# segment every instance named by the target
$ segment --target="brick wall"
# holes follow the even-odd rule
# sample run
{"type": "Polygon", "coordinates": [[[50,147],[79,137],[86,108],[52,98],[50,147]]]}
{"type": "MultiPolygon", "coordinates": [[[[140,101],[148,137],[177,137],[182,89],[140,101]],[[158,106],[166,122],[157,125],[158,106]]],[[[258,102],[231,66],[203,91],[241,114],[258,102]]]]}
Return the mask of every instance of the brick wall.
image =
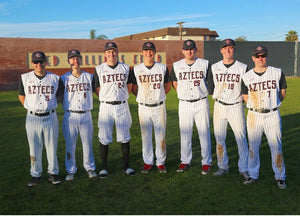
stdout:
{"type": "MultiPolygon", "coordinates": [[[[69,39],[41,39],[19,38],[0,38],[0,90],[17,90],[21,74],[30,71],[28,61],[27,53],[31,53],[38,50],[48,53],[67,53],[69,50],[74,48],[86,53],[103,52],[104,44],[110,40],[69,39]]],[[[166,52],[166,57],[165,61],[170,71],[173,62],[184,58],[181,52],[183,41],[153,41],[156,46],[157,52],[166,52]]],[[[129,41],[119,40],[114,40],[118,44],[119,52],[141,52],[142,46],[145,41],[139,40],[129,41]]],[[[203,59],[204,53],[204,46],[203,41],[196,41],[198,49],[197,56],[203,59]]],[[[51,69],[48,70],[59,75],[63,74],[69,70],[69,68],[59,68],[51,69]]],[[[82,69],[91,73],[94,73],[94,68],[82,68],[82,69]]]]}

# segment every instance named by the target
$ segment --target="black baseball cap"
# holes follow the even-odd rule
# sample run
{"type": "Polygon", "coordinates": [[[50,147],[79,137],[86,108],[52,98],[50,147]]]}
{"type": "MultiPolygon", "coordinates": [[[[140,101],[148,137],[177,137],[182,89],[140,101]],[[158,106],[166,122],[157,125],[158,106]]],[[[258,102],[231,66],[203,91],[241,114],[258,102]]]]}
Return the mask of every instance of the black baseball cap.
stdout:
{"type": "Polygon", "coordinates": [[[183,48],[183,50],[196,49],[196,45],[194,41],[190,39],[189,39],[185,41],[184,41],[183,46],[182,50],[183,48]]]}
{"type": "Polygon", "coordinates": [[[104,51],[112,49],[114,49],[118,50],[118,48],[116,44],[117,43],[111,42],[107,42],[105,45],[104,51]]]}
{"type": "Polygon", "coordinates": [[[263,54],[268,55],[268,51],[266,47],[264,46],[260,46],[256,47],[253,51],[252,56],[254,56],[258,54],[263,54]]]}
{"type": "Polygon", "coordinates": [[[33,52],[32,55],[32,62],[37,61],[44,60],[42,61],[47,61],[47,59],[45,53],[40,51],[35,51],[37,52],[33,52]]]}
{"type": "Polygon", "coordinates": [[[145,42],[143,45],[142,51],[143,50],[156,50],[155,45],[151,42],[145,42]]]}
{"type": "Polygon", "coordinates": [[[82,57],[79,50],[73,49],[69,51],[68,54],[68,59],[78,56],[78,57],[82,57]]]}
{"type": "Polygon", "coordinates": [[[221,44],[221,48],[228,46],[232,46],[235,47],[235,41],[231,39],[224,39],[221,44]]]}

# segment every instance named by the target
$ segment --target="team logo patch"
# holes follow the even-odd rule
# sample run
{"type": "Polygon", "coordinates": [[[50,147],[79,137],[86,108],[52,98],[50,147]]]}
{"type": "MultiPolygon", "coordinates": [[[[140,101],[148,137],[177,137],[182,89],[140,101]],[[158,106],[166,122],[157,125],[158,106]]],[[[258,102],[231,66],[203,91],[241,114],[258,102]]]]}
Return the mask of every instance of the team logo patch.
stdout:
{"type": "Polygon", "coordinates": [[[40,58],[41,56],[41,54],[40,53],[36,53],[35,56],[35,57],[40,58]]]}
{"type": "Polygon", "coordinates": [[[146,44],[147,47],[151,47],[151,44],[149,43],[146,44]]]}
{"type": "Polygon", "coordinates": [[[187,41],[186,43],[189,47],[191,45],[191,41],[187,41]]]}
{"type": "Polygon", "coordinates": [[[258,50],[262,50],[263,49],[260,45],[257,49],[258,50]]]}
{"type": "Polygon", "coordinates": [[[73,49],[71,53],[74,54],[78,53],[74,50],[73,49]]]}
{"type": "Polygon", "coordinates": [[[228,40],[227,38],[226,43],[229,44],[230,42],[229,38],[228,40]]]}

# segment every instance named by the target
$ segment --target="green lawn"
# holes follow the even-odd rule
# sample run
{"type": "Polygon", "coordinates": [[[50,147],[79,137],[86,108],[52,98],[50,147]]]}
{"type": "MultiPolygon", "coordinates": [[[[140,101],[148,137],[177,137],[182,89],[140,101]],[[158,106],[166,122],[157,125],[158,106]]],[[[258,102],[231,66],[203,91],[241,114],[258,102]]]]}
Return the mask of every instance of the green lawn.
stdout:
{"type": "MultiPolygon", "coordinates": [[[[0,92],[0,127],[1,146],[0,157],[1,184],[0,191],[0,214],[60,214],[67,215],[90,214],[120,214],[125,215],[130,214],[141,215],[170,214],[174,215],[193,214],[285,214],[300,214],[299,206],[300,166],[299,154],[300,146],[300,79],[287,78],[287,96],[280,109],[282,118],[283,136],[283,150],[286,167],[288,189],[284,190],[277,189],[271,165],[271,157],[269,148],[264,137],[260,151],[261,165],[259,182],[253,185],[243,185],[243,178],[239,174],[237,166],[238,154],[232,130],[228,129],[227,142],[230,170],[228,175],[221,177],[216,177],[211,174],[217,170],[214,137],[211,123],[213,164],[212,172],[205,176],[201,175],[201,168],[200,147],[197,133],[195,129],[193,135],[193,159],[191,168],[186,173],[177,173],[176,169],[180,161],[180,137],[178,125],[178,101],[174,89],[168,94],[166,103],[168,119],[166,140],[167,144],[167,156],[166,165],[169,173],[161,174],[155,170],[147,174],[139,173],[143,165],[141,142],[135,97],[131,94],[129,101],[133,122],[131,130],[131,167],[137,171],[136,176],[127,176],[121,172],[122,167],[121,148],[119,144],[114,142],[110,145],[109,158],[109,177],[105,179],[89,179],[82,165],[82,148],[79,140],[76,152],[78,171],[73,182],[63,182],[56,186],[49,183],[46,176],[47,164],[45,150],[43,156],[44,174],[42,183],[32,188],[27,187],[27,183],[31,177],[29,172],[30,166],[29,149],[25,129],[25,118],[26,112],[19,102],[17,91],[5,92],[0,92]]],[[[93,113],[94,127],[94,154],[98,173],[100,166],[100,156],[97,135],[98,130],[97,126],[98,106],[97,98],[94,96],[94,109],[93,113]]],[[[61,179],[65,179],[66,173],[64,163],[65,148],[61,128],[60,129],[58,155],[61,179]]],[[[61,124],[63,115],[61,103],[56,110],[61,124]]],[[[209,96],[211,108],[211,115],[213,106],[211,98],[209,96]]]]}

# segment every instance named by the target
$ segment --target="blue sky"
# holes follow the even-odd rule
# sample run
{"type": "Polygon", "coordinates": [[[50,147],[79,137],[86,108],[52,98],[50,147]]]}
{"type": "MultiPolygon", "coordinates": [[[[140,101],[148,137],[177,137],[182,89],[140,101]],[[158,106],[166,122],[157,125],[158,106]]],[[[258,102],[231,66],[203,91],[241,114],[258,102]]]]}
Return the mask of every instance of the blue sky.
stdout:
{"type": "Polygon", "coordinates": [[[150,0],[152,1],[122,0],[107,1],[101,0],[88,0],[84,1],[74,0],[69,1],[59,0],[0,0],[0,37],[45,38],[89,39],[91,29],[96,30],[96,35],[104,34],[111,39],[132,34],[144,32],[169,27],[177,27],[176,23],[184,21],[183,27],[191,27],[208,28],[216,31],[220,35],[219,39],[232,38],[234,39],[240,36],[246,36],[248,41],[284,41],[286,33],[290,30],[297,31],[300,38],[300,0],[223,0],[177,0],[150,0]]]}

